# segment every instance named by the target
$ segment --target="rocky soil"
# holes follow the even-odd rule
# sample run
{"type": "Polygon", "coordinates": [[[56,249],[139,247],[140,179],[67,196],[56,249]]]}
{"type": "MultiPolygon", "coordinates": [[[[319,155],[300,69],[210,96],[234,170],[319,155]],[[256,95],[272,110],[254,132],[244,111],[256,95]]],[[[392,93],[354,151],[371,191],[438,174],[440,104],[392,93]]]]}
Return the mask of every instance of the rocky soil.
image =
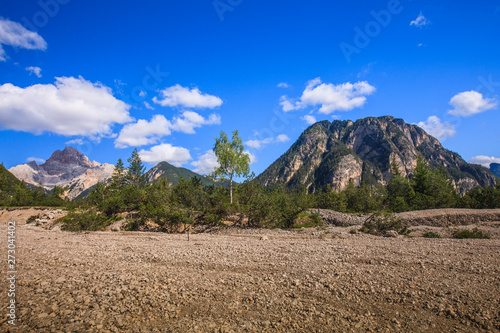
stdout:
{"type": "MultiPolygon", "coordinates": [[[[384,238],[354,232],[358,226],[290,231],[252,229],[220,228],[208,233],[190,235],[174,234],[119,232],[69,233],[24,223],[27,217],[42,213],[47,218],[50,211],[29,209],[22,211],[0,211],[0,254],[5,258],[7,243],[6,220],[17,219],[18,264],[17,299],[17,326],[13,328],[3,321],[0,330],[23,332],[323,332],[346,331],[455,332],[500,331],[500,241],[498,237],[487,240],[471,240],[410,238],[406,237],[384,238]]],[[[8,299],[6,278],[0,280],[0,310],[5,313],[8,299]]],[[[498,222],[484,223],[480,226],[498,230],[498,222]]]]}

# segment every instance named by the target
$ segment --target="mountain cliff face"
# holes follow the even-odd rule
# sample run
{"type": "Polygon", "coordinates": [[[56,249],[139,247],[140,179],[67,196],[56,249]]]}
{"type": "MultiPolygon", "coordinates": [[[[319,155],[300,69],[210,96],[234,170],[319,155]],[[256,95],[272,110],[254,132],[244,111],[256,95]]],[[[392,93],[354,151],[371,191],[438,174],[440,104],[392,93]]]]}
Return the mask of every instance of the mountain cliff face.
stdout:
{"type": "Polygon", "coordinates": [[[74,199],[82,192],[100,182],[106,181],[111,177],[114,170],[114,166],[110,164],[101,164],[95,161],[91,163],[88,158],[77,150],[71,147],[66,147],[63,151],[57,150],[44,164],[38,165],[34,161],[10,168],[9,171],[19,179],[24,181],[29,184],[38,185],[41,183],[44,188],[51,189],[55,186],[69,186],[65,194],[70,199],[74,199]]]}
{"type": "Polygon", "coordinates": [[[491,163],[490,166],[490,171],[498,177],[500,177],[500,164],[496,163],[491,163]]]}
{"type": "Polygon", "coordinates": [[[370,185],[378,184],[385,185],[391,174],[391,160],[395,159],[401,174],[407,177],[413,174],[418,155],[422,155],[431,167],[444,167],[455,186],[461,194],[477,186],[495,186],[495,177],[487,168],[466,163],[458,154],[443,148],[439,141],[416,125],[406,124],[403,120],[388,116],[376,118],[370,117],[355,121],[323,121],[310,126],[299,138],[288,151],[257,177],[257,181],[265,186],[282,182],[290,186],[304,186],[311,192],[329,185],[338,191],[345,189],[351,180],[356,186],[364,182],[370,185]]]}

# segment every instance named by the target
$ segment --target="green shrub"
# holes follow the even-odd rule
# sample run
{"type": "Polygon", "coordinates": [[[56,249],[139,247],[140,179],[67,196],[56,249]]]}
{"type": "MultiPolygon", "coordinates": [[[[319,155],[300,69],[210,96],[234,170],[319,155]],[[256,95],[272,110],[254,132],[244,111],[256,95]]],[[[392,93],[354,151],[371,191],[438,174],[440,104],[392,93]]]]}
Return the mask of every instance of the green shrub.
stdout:
{"type": "Polygon", "coordinates": [[[62,222],[61,229],[67,231],[79,232],[80,231],[97,231],[102,230],[114,222],[118,220],[117,218],[110,218],[105,215],[100,213],[93,210],[87,210],[89,211],[75,212],[71,212],[66,215],[58,220],[58,221],[62,222]]]}
{"type": "Polygon", "coordinates": [[[471,230],[466,229],[458,230],[453,231],[453,237],[459,239],[490,239],[490,235],[487,233],[482,231],[477,228],[475,228],[471,230]]]}
{"type": "Polygon", "coordinates": [[[398,234],[405,235],[409,233],[409,231],[407,227],[400,218],[398,218],[393,214],[386,214],[382,215],[378,214],[375,214],[365,222],[360,230],[362,232],[368,233],[370,234],[383,236],[387,235],[387,232],[391,230],[398,232],[398,234]]]}
{"type": "Polygon", "coordinates": [[[357,234],[357,230],[356,229],[352,229],[348,232],[351,234],[357,234]]]}
{"type": "Polygon", "coordinates": [[[423,234],[422,237],[427,238],[440,238],[442,237],[438,234],[434,232],[427,232],[423,234]]]}
{"type": "Polygon", "coordinates": [[[298,214],[298,215],[292,228],[313,228],[323,226],[323,222],[319,216],[318,214],[302,213],[298,214]]]}

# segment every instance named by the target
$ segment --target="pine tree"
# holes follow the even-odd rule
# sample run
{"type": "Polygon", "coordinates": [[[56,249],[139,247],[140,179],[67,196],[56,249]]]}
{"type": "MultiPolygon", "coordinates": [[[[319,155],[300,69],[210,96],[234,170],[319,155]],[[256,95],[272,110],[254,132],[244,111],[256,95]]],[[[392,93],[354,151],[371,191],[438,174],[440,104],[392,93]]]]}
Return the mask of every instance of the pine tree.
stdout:
{"type": "Polygon", "coordinates": [[[123,162],[121,158],[120,157],[115,165],[115,168],[112,177],[111,188],[114,189],[120,189],[124,186],[126,182],[125,178],[126,174],[125,168],[123,162]]]}
{"type": "Polygon", "coordinates": [[[423,194],[427,194],[430,186],[429,181],[430,183],[429,171],[427,167],[426,163],[423,157],[420,154],[417,159],[417,163],[413,180],[413,187],[415,192],[423,194]]]}
{"type": "Polygon", "coordinates": [[[129,166],[126,175],[126,180],[132,185],[137,188],[143,188],[146,182],[145,175],[145,168],[143,164],[137,149],[134,149],[131,156],[128,160],[129,166]]]}
{"type": "Polygon", "coordinates": [[[401,174],[399,170],[399,167],[396,160],[395,155],[392,156],[391,165],[391,174],[394,176],[401,176],[401,174]]]}

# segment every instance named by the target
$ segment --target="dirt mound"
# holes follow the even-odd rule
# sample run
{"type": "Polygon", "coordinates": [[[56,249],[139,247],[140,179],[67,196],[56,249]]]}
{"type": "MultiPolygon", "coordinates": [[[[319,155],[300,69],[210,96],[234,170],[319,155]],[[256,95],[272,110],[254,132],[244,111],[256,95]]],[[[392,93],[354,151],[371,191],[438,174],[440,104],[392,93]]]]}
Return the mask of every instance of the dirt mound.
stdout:
{"type": "MultiPolygon", "coordinates": [[[[470,225],[485,222],[500,221],[500,209],[486,209],[482,210],[468,209],[435,209],[431,210],[427,210],[404,212],[395,215],[400,218],[410,226],[419,226],[417,225],[443,227],[457,225],[470,225]]],[[[362,225],[372,214],[346,214],[331,210],[321,209],[314,209],[309,211],[311,213],[318,213],[320,217],[326,225],[339,226],[347,226],[362,225]]]]}
{"type": "Polygon", "coordinates": [[[411,226],[416,226],[420,225],[442,227],[458,225],[470,225],[485,222],[500,221],[500,209],[486,209],[482,210],[466,209],[435,209],[431,210],[427,210],[406,212],[397,214],[397,216],[406,222],[411,226]]]}

